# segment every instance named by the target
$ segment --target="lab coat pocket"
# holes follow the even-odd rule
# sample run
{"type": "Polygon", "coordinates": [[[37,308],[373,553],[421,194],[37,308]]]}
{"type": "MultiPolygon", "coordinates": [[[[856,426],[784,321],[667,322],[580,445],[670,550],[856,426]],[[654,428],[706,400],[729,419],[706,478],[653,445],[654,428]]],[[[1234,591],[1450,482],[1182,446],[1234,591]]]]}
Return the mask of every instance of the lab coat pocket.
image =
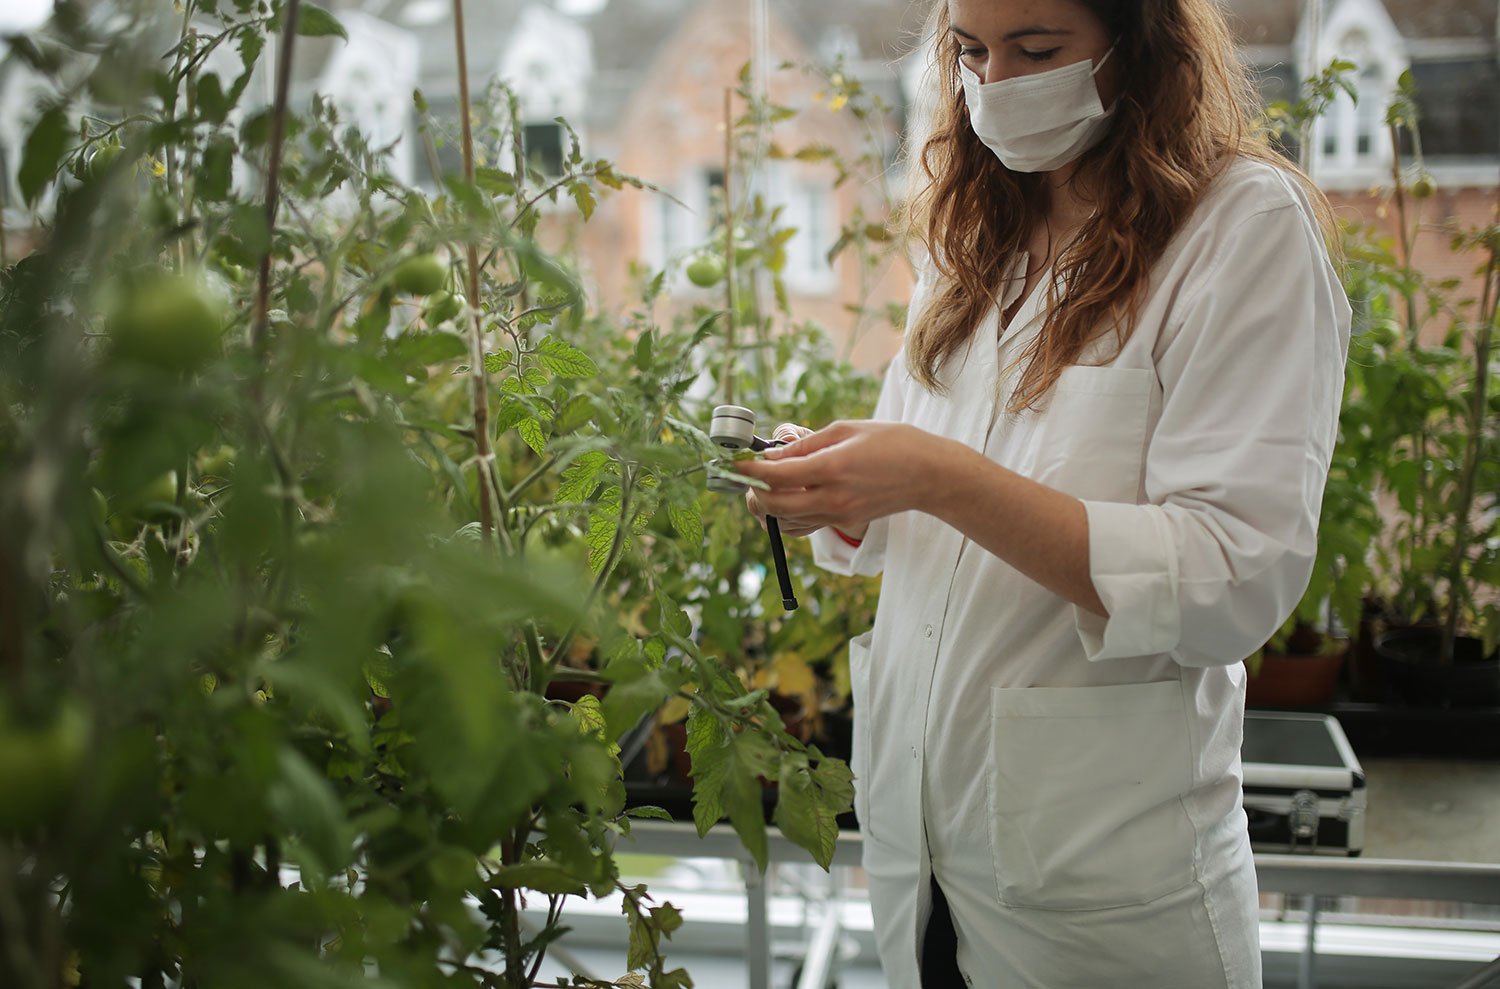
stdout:
{"type": "Polygon", "coordinates": [[[854,778],[854,810],[862,830],[867,837],[873,837],[869,807],[871,782],[870,751],[871,708],[870,673],[870,646],[874,631],[869,631],[849,640],[849,667],[853,713],[853,732],[850,765],[854,778]]]}
{"type": "Polygon", "coordinates": [[[1149,902],[1195,880],[1196,833],[1181,800],[1191,787],[1191,751],[1181,684],[1172,681],[1114,686],[1066,688],[992,688],[992,729],[989,803],[991,844],[1000,901],[1011,905],[1061,910],[1097,909],[1149,902]]]}
{"type": "Polygon", "coordinates": [[[1137,501],[1144,465],[1146,440],[1156,379],[1150,369],[1103,366],[1074,366],[1064,369],[1027,440],[1023,473],[1035,480],[1079,498],[1130,503],[1137,501]]]}

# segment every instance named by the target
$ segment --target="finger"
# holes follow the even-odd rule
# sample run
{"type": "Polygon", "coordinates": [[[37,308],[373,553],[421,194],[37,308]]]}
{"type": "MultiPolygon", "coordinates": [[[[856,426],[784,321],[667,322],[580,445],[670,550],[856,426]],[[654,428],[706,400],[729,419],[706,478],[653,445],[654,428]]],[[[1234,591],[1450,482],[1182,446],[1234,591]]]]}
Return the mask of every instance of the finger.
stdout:
{"type": "Polygon", "coordinates": [[[844,423],[838,422],[817,431],[806,434],[794,442],[767,450],[765,454],[766,458],[772,460],[782,460],[806,456],[840,442],[847,438],[848,431],[844,423]]]}
{"type": "Polygon", "coordinates": [[[763,521],[767,513],[766,509],[757,496],[755,491],[752,489],[746,493],[746,501],[747,507],[751,514],[755,515],[763,521]]]}
{"type": "Polygon", "coordinates": [[[789,444],[812,434],[814,430],[799,424],[785,422],[778,425],[772,433],[772,439],[778,441],[789,444]]]}
{"type": "MultiPolygon", "coordinates": [[[[774,462],[768,460],[750,460],[735,462],[734,469],[737,473],[766,482],[774,490],[806,487],[826,482],[827,468],[817,460],[810,458],[798,458],[774,462]]],[[[762,503],[766,493],[761,491],[762,503]]]]}
{"type": "Polygon", "coordinates": [[[793,490],[775,490],[759,493],[759,502],[768,514],[793,524],[805,526],[819,526],[852,521],[838,495],[828,488],[809,488],[793,490]]]}

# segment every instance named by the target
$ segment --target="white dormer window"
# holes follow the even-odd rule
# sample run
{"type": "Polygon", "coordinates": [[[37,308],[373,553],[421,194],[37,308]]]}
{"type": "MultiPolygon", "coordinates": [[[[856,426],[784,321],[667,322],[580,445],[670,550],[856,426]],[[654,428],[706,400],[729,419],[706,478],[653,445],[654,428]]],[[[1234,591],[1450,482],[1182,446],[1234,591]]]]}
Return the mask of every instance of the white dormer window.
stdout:
{"type": "Polygon", "coordinates": [[[1334,6],[1321,26],[1314,46],[1309,25],[1305,23],[1298,40],[1304,77],[1316,74],[1337,58],[1356,65],[1351,77],[1358,96],[1356,101],[1341,91],[1312,129],[1310,170],[1321,185],[1356,187],[1379,181],[1388,174],[1394,150],[1384,120],[1402,71],[1409,67],[1402,39],[1380,0],[1346,0],[1334,6]]]}
{"type": "Polygon", "coordinates": [[[834,270],[828,263],[827,252],[838,236],[838,222],[827,176],[806,172],[790,162],[777,162],[769,169],[769,197],[772,204],[781,208],[779,226],[797,230],[786,245],[787,263],[782,275],[789,290],[802,294],[829,294],[837,288],[834,270]]]}
{"type": "MultiPolygon", "coordinates": [[[[722,186],[723,174],[721,170],[709,168],[686,170],[675,181],[661,184],[671,195],[645,194],[641,233],[641,256],[651,270],[660,270],[683,260],[691,253],[706,248],[711,230],[713,190],[716,185],[722,186]]],[[[674,284],[685,285],[686,281],[679,269],[674,284]]]]}
{"type": "MultiPolygon", "coordinates": [[[[545,4],[532,3],[523,8],[499,55],[496,72],[515,91],[523,123],[521,130],[522,152],[528,167],[551,179],[562,175],[572,139],[556,121],[559,116],[578,128],[583,120],[593,68],[592,44],[587,30],[573,18],[545,4]],[[559,58],[559,52],[568,52],[568,58],[559,58]]],[[[509,157],[514,149],[508,146],[502,149],[509,170],[509,157]]]]}

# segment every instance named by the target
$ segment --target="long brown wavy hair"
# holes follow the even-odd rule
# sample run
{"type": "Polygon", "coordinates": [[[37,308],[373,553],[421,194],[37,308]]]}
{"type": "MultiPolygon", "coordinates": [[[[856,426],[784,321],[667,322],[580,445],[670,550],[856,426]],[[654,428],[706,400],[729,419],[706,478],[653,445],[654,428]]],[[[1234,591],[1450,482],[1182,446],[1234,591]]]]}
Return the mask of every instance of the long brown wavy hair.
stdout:
{"type": "MultiPolygon", "coordinates": [[[[1103,140],[1081,158],[1074,180],[1083,184],[1098,208],[1054,261],[1043,328],[1013,367],[1025,366],[1009,406],[1012,412],[1038,407],[1065,368],[1078,362],[1087,345],[1113,330],[1120,345],[1130,336],[1152,268],[1212,181],[1239,156],[1250,156],[1283,167],[1305,187],[1331,247],[1335,225],[1326,198],[1301,172],[1252,134],[1253,89],[1215,0],[1072,0],[1090,10],[1117,42],[1119,97],[1112,125],[1103,140]]],[[[924,35],[934,39],[937,97],[929,136],[920,151],[907,213],[913,233],[924,242],[939,277],[931,299],[918,316],[905,344],[911,373],[932,391],[943,390],[937,373],[944,360],[964,345],[997,301],[995,291],[1009,262],[1025,246],[1027,235],[1048,214],[1049,192],[1045,175],[1010,172],[974,133],[958,77],[959,44],[951,34],[946,0],[936,0],[924,35]]]]}

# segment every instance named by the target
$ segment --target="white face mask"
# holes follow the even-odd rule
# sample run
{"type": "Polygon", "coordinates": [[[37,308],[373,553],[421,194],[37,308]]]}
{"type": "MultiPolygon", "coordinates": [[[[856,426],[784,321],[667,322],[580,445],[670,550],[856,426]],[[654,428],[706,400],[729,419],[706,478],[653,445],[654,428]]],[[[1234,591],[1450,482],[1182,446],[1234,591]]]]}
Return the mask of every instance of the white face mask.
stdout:
{"type": "Polygon", "coordinates": [[[1095,66],[1088,60],[1044,72],[983,84],[975,73],[960,61],[960,72],[973,129],[982,142],[991,149],[1008,169],[1018,172],[1044,172],[1066,165],[1097,144],[1106,131],[1115,107],[1105,110],[1101,104],[1094,77],[1113,51],[1113,45],[1095,66]]]}

